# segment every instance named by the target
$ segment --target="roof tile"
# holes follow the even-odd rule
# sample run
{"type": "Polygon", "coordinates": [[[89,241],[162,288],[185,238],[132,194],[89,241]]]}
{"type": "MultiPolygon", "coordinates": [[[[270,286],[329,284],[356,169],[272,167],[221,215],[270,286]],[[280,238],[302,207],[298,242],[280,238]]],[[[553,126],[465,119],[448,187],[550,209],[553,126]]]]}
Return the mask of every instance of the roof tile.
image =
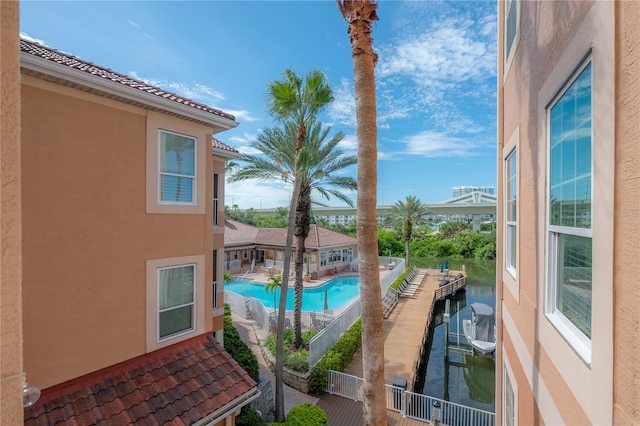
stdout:
{"type": "Polygon", "coordinates": [[[50,425],[62,422],[69,424],[150,424],[190,424],[205,417],[246,393],[256,389],[257,385],[213,338],[205,334],[95,373],[74,380],[54,388],[44,390],[40,403],[25,409],[25,425],[50,425]],[[214,362],[218,364],[214,370],[209,369],[214,362]]]}
{"type": "Polygon", "coordinates": [[[89,74],[113,81],[137,90],[170,100],[177,103],[214,115],[235,121],[235,117],[232,115],[198,102],[186,98],[174,93],[169,92],[141,81],[116,72],[112,70],[81,59],[70,54],[62,52],[44,45],[23,39],[20,42],[21,52],[52,62],[89,74]]]}

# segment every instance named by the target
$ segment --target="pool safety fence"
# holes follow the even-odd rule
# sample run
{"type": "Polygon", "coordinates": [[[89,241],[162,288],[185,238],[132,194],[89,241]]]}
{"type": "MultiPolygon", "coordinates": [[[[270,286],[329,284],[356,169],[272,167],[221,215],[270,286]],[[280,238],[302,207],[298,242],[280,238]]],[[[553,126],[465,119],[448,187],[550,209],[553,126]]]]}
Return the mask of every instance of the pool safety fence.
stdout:
{"type": "MultiPolygon", "coordinates": [[[[468,425],[481,426],[495,426],[495,414],[490,412],[470,407],[429,396],[412,392],[406,391],[403,386],[397,384],[391,385],[385,384],[386,400],[386,409],[400,413],[405,417],[432,424],[436,420],[443,424],[464,426],[468,425]]],[[[337,395],[357,401],[363,401],[363,378],[336,371],[327,370],[327,387],[326,392],[337,395]]]]}

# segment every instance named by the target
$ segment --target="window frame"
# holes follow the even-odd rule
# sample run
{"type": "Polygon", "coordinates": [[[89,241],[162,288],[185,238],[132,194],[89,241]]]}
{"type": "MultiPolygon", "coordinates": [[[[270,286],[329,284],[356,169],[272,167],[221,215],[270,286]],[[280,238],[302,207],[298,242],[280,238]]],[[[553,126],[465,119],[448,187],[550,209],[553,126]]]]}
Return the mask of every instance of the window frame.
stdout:
{"type": "Polygon", "coordinates": [[[192,333],[196,330],[197,306],[197,263],[186,263],[188,264],[175,265],[157,268],[156,272],[157,274],[157,328],[157,343],[162,343],[177,338],[186,334],[192,333]],[[163,309],[160,308],[160,301],[161,287],[160,276],[162,271],[173,269],[184,268],[187,267],[193,267],[192,298],[191,302],[163,309]],[[182,330],[178,332],[164,336],[161,336],[161,313],[182,308],[186,306],[192,306],[190,328],[182,330]]]}
{"type": "Polygon", "coordinates": [[[218,211],[219,201],[219,174],[214,173],[212,179],[212,204],[213,208],[212,215],[213,227],[219,227],[219,215],[218,211]]]}
{"type": "Polygon", "coordinates": [[[198,141],[197,137],[163,129],[158,129],[157,153],[158,169],[157,168],[158,174],[157,182],[158,186],[157,193],[157,201],[159,205],[188,206],[196,206],[198,197],[197,183],[198,179],[198,141]],[[162,134],[168,134],[182,137],[193,141],[193,175],[180,174],[164,172],[162,170],[161,156],[162,154],[162,134]],[[162,176],[175,176],[179,178],[187,178],[192,180],[191,197],[191,202],[168,201],[162,199],[162,176]]]}
{"type": "Polygon", "coordinates": [[[504,73],[505,78],[508,73],[520,40],[520,25],[521,7],[520,0],[506,0],[504,3],[504,57],[505,68],[504,73]],[[507,36],[508,32],[509,13],[514,5],[516,6],[515,17],[515,33],[510,45],[507,44],[508,42],[507,36]]]}
{"type": "MultiPolygon", "coordinates": [[[[558,270],[560,246],[560,235],[589,238],[593,246],[594,156],[594,75],[594,60],[590,50],[578,63],[561,85],[556,93],[545,107],[546,145],[547,164],[546,171],[546,179],[548,183],[545,190],[546,216],[545,220],[547,256],[546,267],[546,292],[545,315],[561,334],[585,361],[590,365],[592,349],[592,337],[589,337],[557,308],[558,294],[558,270]],[[590,64],[591,66],[590,82],[591,86],[590,114],[591,118],[590,139],[590,206],[591,222],[589,228],[583,228],[551,224],[551,164],[552,159],[551,150],[551,110],[563,97],[590,64]]],[[[591,276],[591,327],[592,331],[594,317],[593,300],[593,270],[591,276]]],[[[593,250],[591,262],[593,266],[593,250]]]]}
{"type": "Polygon", "coordinates": [[[507,384],[511,385],[508,387],[511,391],[512,397],[512,405],[511,405],[513,425],[518,425],[518,388],[517,383],[514,379],[513,371],[506,357],[505,356],[503,363],[502,388],[502,424],[509,425],[506,421],[507,417],[507,384]]]}
{"type": "Polygon", "coordinates": [[[507,155],[505,159],[505,195],[504,199],[505,217],[505,269],[515,280],[517,277],[518,249],[518,187],[518,164],[517,149],[513,148],[507,155]],[[509,220],[510,199],[516,203],[515,208],[515,220],[509,220]],[[515,187],[513,197],[509,198],[512,180],[515,180],[515,187]],[[512,159],[514,164],[512,168],[513,173],[509,173],[510,168],[509,164],[512,159]],[[513,236],[513,240],[509,237],[513,236]]]}

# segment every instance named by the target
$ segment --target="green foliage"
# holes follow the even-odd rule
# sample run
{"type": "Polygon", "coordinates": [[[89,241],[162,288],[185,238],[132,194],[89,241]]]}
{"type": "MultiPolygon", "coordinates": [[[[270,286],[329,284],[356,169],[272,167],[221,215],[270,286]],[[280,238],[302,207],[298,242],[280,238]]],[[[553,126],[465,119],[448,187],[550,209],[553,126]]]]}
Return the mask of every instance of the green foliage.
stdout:
{"type": "Polygon", "coordinates": [[[362,331],[361,324],[361,319],[358,319],[336,343],[320,360],[313,368],[310,380],[310,391],[318,395],[322,394],[327,386],[327,370],[343,371],[351,360],[361,345],[361,335],[362,331]]]}
{"type": "Polygon", "coordinates": [[[290,426],[320,426],[329,425],[326,413],[319,407],[313,404],[307,403],[301,405],[292,407],[286,419],[285,425],[290,426]]]}
{"type": "Polygon", "coordinates": [[[223,319],[224,329],[224,335],[225,349],[248,374],[253,379],[257,382],[259,382],[259,365],[256,357],[246,343],[242,340],[238,331],[232,324],[229,304],[225,304],[225,314],[223,319]]]}
{"type": "Polygon", "coordinates": [[[245,405],[241,410],[240,414],[235,418],[235,426],[267,426],[267,422],[249,405],[245,405]]]}
{"type": "MultiPolygon", "coordinates": [[[[286,329],[283,335],[283,338],[285,350],[283,361],[284,366],[292,370],[300,372],[307,372],[309,364],[308,349],[309,342],[318,332],[314,330],[305,331],[302,336],[303,342],[303,347],[297,350],[293,344],[293,331],[290,329],[286,329]]],[[[263,345],[268,349],[274,358],[276,354],[276,338],[275,334],[271,334],[263,341],[263,345]]]]}
{"type": "Polygon", "coordinates": [[[392,256],[400,256],[404,257],[405,253],[405,248],[404,243],[396,231],[387,229],[381,229],[377,231],[378,247],[378,252],[379,256],[388,256],[390,251],[392,256]]]}
{"type": "Polygon", "coordinates": [[[403,281],[412,270],[412,268],[407,268],[391,285],[392,288],[397,290],[399,288],[403,281]]]}

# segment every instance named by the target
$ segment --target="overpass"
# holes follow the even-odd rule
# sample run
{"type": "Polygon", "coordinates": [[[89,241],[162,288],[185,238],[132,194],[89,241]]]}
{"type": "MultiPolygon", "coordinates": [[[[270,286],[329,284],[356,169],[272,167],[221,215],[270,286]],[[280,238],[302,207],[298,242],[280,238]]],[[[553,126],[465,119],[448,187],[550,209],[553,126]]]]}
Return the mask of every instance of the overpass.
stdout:
{"type": "MultiPolygon", "coordinates": [[[[480,229],[480,215],[496,215],[496,195],[480,192],[473,192],[435,203],[425,205],[429,215],[434,215],[450,216],[454,215],[473,216],[473,221],[474,229],[480,229]]],[[[342,206],[332,207],[326,207],[316,206],[312,208],[313,216],[317,219],[323,218],[330,224],[338,223],[344,225],[348,225],[352,219],[356,219],[357,207],[342,206]]],[[[387,215],[391,213],[393,205],[381,205],[376,207],[376,213],[379,222],[382,222],[387,215]]],[[[275,214],[275,209],[254,209],[255,214],[265,216],[275,214]]]]}

